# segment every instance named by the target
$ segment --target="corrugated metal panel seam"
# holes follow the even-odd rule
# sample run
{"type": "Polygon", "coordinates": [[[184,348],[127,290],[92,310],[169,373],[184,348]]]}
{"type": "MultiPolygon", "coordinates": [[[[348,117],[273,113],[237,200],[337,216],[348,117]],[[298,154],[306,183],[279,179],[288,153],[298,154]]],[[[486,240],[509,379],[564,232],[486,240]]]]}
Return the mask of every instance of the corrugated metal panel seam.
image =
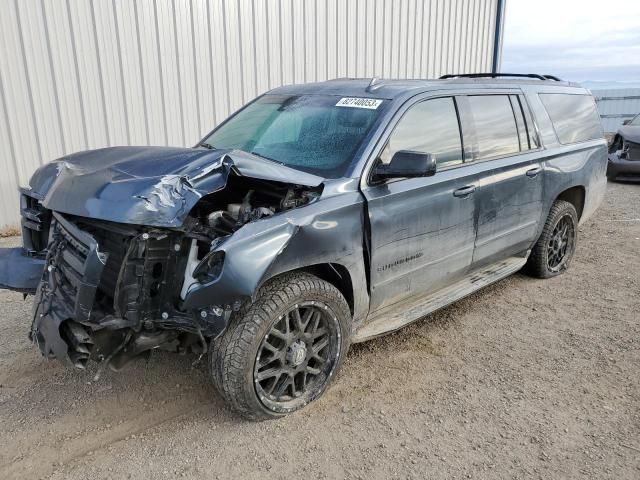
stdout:
{"type": "Polygon", "coordinates": [[[611,133],[617,131],[624,121],[633,117],[640,112],[640,88],[628,88],[624,89],[614,89],[592,90],[592,93],[596,99],[604,130],[611,133]]]}

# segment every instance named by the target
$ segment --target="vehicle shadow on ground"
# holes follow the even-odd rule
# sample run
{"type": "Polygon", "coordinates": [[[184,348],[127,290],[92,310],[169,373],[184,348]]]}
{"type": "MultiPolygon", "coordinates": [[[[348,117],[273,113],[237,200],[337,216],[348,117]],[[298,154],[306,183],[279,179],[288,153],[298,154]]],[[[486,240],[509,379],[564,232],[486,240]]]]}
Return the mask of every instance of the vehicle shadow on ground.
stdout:
{"type": "Polygon", "coordinates": [[[640,186],[640,178],[638,179],[617,179],[613,181],[609,181],[609,183],[619,184],[626,185],[635,185],[640,186]]]}

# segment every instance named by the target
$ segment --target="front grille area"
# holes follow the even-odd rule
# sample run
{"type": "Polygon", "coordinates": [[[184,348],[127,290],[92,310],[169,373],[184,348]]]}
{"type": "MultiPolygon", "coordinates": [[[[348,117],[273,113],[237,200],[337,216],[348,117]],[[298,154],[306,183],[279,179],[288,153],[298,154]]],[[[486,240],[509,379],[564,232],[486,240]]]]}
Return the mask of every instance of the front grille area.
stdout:
{"type": "Polygon", "coordinates": [[[100,251],[107,254],[107,258],[98,287],[101,293],[112,299],[114,298],[118,280],[122,266],[126,258],[128,249],[134,238],[132,235],[126,235],[97,228],[91,230],[93,235],[98,242],[100,251]]]}
{"type": "MultiPolygon", "coordinates": [[[[35,300],[35,310],[31,336],[44,355],[83,368],[89,359],[104,360],[119,350],[119,346],[142,334],[160,337],[157,328],[198,332],[199,328],[194,322],[192,313],[179,311],[179,294],[186,265],[188,248],[191,241],[182,232],[153,230],[142,227],[68,216],[54,212],[45,270],[35,300]]],[[[136,355],[134,351],[121,350],[122,356],[136,355]]]]}
{"type": "Polygon", "coordinates": [[[57,216],[52,224],[53,234],[47,258],[47,270],[45,276],[50,294],[60,296],[64,307],[70,312],[70,317],[80,322],[88,321],[92,310],[96,291],[104,265],[108,256],[98,250],[97,240],[60,216],[57,216]]]}
{"type": "Polygon", "coordinates": [[[186,262],[186,255],[179,254],[188,242],[180,232],[152,232],[144,231],[139,227],[85,219],[78,219],[75,225],[94,240],[104,261],[95,294],[93,322],[98,324],[107,317],[116,318],[133,327],[139,326],[141,321],[161,318],[163,312],[172,309],[176,302],[186,262]]]}

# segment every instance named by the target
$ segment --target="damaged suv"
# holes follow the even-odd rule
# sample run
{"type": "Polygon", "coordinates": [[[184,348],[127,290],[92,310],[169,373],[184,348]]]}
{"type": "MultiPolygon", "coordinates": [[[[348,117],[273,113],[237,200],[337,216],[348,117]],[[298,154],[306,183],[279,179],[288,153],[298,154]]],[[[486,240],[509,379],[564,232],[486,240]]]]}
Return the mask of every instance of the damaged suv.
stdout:
{"type": "Polygon", "coordinates": [[[118,370],[130,360],[156,349],[208,356],[213,383],[232,408],[251,419],[275,418],[299,409],[320,396],[337,373],[351,343],[363,341],[397,329],[522,268],[543,279],[566,271],[575,250],[578,225],[591,215],[602,200],[606,184],[607,149],[592,96],[577,85],[538,75],[514,79],[478,73],[427,81],[346,79],[278,88],[252,101],[192,148],[112,147],[69,155],[39,168],[21,193],[23,248],[0,249],[0,286],[35,296],[30,338],[45,357],[84,369],[90,360],[118,370]]]}
{"type": "Polygon", "coordinates": [[[640,114],[638,114],[631,119],[625,120],[623,124],[615,134],[609,147],[608,165],[607,174],[608,178],[613,181],[617,179],[636,179],[640,178],[640,114]]]}

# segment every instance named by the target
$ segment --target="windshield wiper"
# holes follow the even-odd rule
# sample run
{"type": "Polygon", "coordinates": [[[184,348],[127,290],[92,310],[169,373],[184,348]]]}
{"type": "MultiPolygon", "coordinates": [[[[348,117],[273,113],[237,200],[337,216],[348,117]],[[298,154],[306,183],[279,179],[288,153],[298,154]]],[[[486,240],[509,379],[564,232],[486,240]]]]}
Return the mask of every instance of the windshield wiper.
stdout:
{"type": "Polygon", "coordinates": [[[254,155],[272,162],[279,164],[283,166],[286,166],[286,164],[282,162],[277,160],[260,154],[254,151],[251,151],[250,154],[254,155]]]}
{"type": "Polygon", "coordinates": [[[205,142],[201,142],[203,143],[199,143],[197,146],[206,148],[211,150],[215,150],[216,148],[212,145],[209,144],[205,142]]]}

